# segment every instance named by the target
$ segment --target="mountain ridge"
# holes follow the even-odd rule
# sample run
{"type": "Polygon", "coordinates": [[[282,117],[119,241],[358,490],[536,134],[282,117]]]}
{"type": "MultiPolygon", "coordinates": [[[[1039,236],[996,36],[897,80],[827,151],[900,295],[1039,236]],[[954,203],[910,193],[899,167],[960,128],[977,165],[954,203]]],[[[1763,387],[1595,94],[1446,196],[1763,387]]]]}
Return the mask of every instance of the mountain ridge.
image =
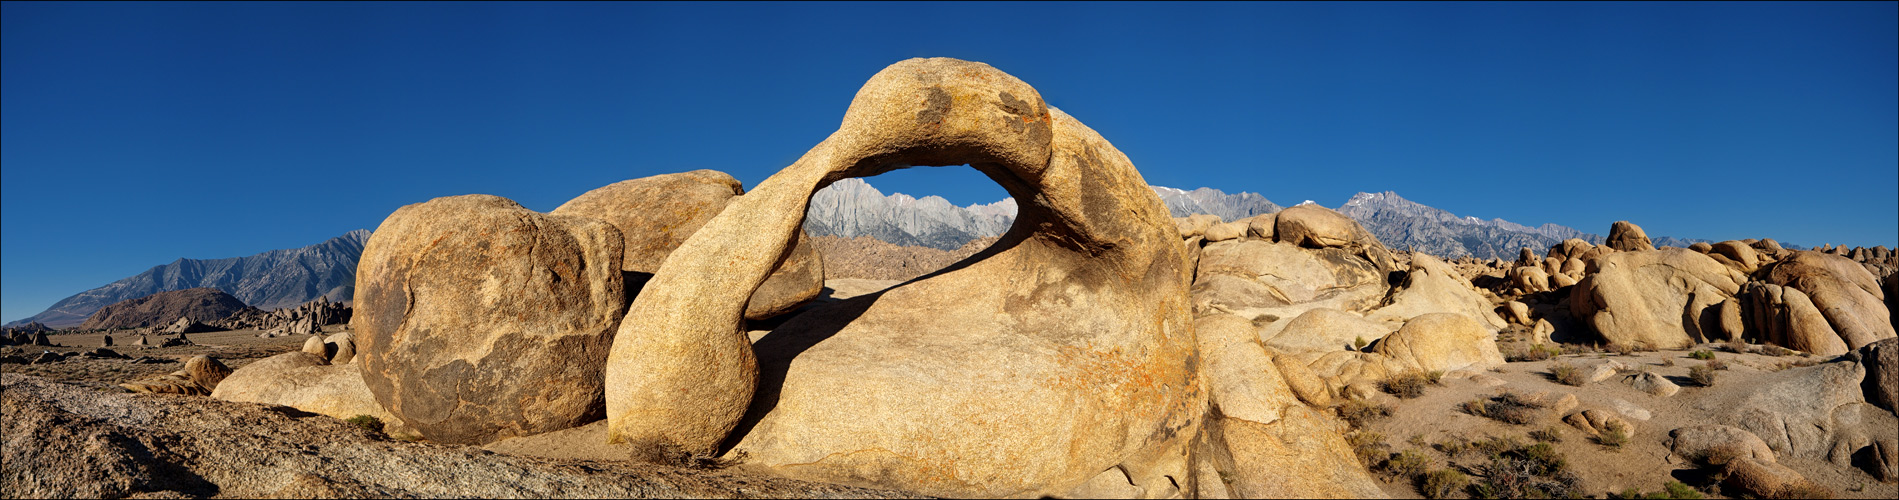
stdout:
{"type": "Polygon", "coordinates": [[[267,309],[296,306],[320,296],[340,301],[353,297],[355,271],[362,249],[370,234],[370,230],[358,229],[316,244],[298,248],[272,250],[248,256],[213,259],[181,258],[126,278],[61,299],[39,314],[11,322],[9,326],[37,321],[58,328],[76,326],[107,305],[162,292],[204,287],[217,288],[252,306],[267,309]]]}

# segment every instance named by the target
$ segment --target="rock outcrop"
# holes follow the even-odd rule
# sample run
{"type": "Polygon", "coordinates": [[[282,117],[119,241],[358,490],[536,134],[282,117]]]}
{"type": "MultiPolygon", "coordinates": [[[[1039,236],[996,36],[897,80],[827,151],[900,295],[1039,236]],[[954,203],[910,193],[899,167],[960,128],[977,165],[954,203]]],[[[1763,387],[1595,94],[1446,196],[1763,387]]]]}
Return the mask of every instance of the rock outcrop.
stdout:
{"type": "Polygon", "coordinates": [[[322,357],[305,352],[291,352],[256,361],[232,372],[209,395],[215,399],[288,406],[344,420],[366,414],[388,424],[399,423],[398,418],[380,405],[365,383],[360,364],[334,364],[322,357]]]}
{"type": "MultiPolygon", "coordinates": [[[[610,223],[620,230],[625,242],[622,270],[645,277],[655,273],[669,254],[743,192],[740,182],[725,173],[712,170],[698,170],[690,172],[660,175],[622,181],[589,191],[552,210],[551,215],[591,217],[610,223]]],[[[763,319],[785,313],[817,296],[823,286],[824,274],[821,258],[802,234],[774,272],[747,303],[746,319],[763,319]]]]}
{"type": "Polygon", "coordinates": [[[1182,246],[1163,206],[1123,155],[1076,120],[1045,105],[1033,88],[987,65],[947,59],[912,59],[884,69],[860,90],[836,134],[732,204],[673,252],[634,302],[618,333],[607,372],[609,434],[613,440],[710,452],[724,439],[755,462],[793,477],[859,484],[913,485],[924,493],[951,496],[1029,496],[1065,494],[1110,469],[1123,470],[1134,487],[1163,496],[1171,477],[1186,477],[1181,455],[1204,405],[1194,370],[1182,246]],[[790,320],[752,347],[738,327],[744,302],[793,240],[811,194],[826,183],[913,165],[971,165],[1003,184],[1021,204],[1018,223],[990,249],[944,271],[890,289],[820,307],[790,320]]]}
{"type": "Polygon", "coordinates": [[[1634,346],[1643,345],[1653,348],[1680,348],[1710,339],[1721,327],[1719,309],[1711,307],[1733,298],[1747,280],[1746,276],[1702,254],[1686,249],[1652,251],[1620,251],[1596,257],[1591,267],[1599,271],[1588,275],[1570,290],[1569,303],[1571,315],[1594,328],[1608,342],[1634,346]]]}
{"type": "Polygon", "coordinates": [[[126,329],[168,325],[183,319],[199,323],[208,323],[222,319],[246,307],[242,301],[218,289],[207,287],[156,293],[108,305],[100,309],[78,327],[82,329],[126,329]]]}
{"type": "Polygon", "coordinates": [[[192,395],[210,395],[226,377],[232,373],[231,369],[215,358],[201,355],[187,360],[181,369],[168,374],[120,384],[120,387],[132,392],[192,395]]]}
{"type": "Polygon", "coordinates": [[[381,406],[429,439],[454,443],[484,443],[507,437],[553,431],[599,419],[603,408],[602,366],[625,303],[620,234],[612,225],[593,218],[535,213],[505,199],[481,194],[440,198],[399,208],[382,223],[364,250],[356,287],[354,330],[364,381],[381,406]]]}
{"type": "MultiPolygon", "coordinates": [[[[1794,251],[1790,256],[1775,263],[1767,273],[1767,282],[1801,291],[1825,320],[1830,330],[1838,335],[1846,349],[1856,349],[1876,341],[1897,336],[1878,279],[1858,263],[1843,257],[1813,251],[1794,251]]],[[[1844,350],[1837,352],[1814,352],[1818,354],[1833,355],[1843,354],[1844,350]]]]}
{"type": "Polygon", "coordinates": [[[1628,221],[1616,221],[1612,225],[1609,235],[1606,239],[1604,245],[1619,251],[1644,251],[1657,250],[1642,228],[1628,221]]]}

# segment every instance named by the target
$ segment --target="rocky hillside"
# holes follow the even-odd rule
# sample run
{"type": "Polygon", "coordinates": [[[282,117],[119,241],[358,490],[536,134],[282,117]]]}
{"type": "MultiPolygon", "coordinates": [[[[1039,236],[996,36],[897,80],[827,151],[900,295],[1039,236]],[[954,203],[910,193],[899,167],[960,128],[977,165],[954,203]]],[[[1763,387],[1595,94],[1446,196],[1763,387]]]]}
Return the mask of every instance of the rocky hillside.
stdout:
{"type": "Polygon", "coordinates": [[[324,242],[301,248],[273,250],[250,256],[207,260],[181,258],[171,263],[154,267],[146,272],[62,299],[42,313],[10,323],[14,325],[37,322],[58,328],[78,325],[106,305],[155,293],[201,287],[213,287],[227,292],[246,303],[264,309],[293,307],[321,296],[339,301],[350,300],[353,294],[356,265],[370,231],[356,230],[324,242]]]}
{"type": "Polygon", "coordinates": [[[233,313],[247,308],[241,300],[216,288],[201,287],[182,290],[161,292],[108,305],[100,309],[79,326],[83,329],[117,329],[138,328],[168,324],[184,318],[200,323],[208,323],[226,318],[233,313]]]}

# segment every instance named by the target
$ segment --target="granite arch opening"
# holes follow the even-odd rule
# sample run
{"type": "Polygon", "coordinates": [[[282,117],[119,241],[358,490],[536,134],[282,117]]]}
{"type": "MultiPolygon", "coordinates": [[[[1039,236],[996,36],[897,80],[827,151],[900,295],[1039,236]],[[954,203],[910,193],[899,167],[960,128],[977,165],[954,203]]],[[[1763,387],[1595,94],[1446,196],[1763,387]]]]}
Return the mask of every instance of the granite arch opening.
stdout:
{"type": "Polygon", "coordinates": [[[1033,87],[985,64],[939,58],[902,61],[879,72],[857,93],[838,131],[731,205],[675,250],[630,308],[615,338],[606,370],[609,441],[708,454],[733,447],[792,476],[852,483],[898,481],[930,494],[977,497],[1061,494],[1110,467],[1144,482],[1184,476],[1179,464],[1154,465],[1155,449],[1184,449],[1202,408],[1182,246],[1166,209],[1124,155],[1078,120],[1047,106],[1033,87]],[[834,182],[916,166],[965,164],[983,173],[1018,200],[1018,216],[993,246],[952,266],[878,293],[816,308],[786,322],[755,350],[741,329],[743,302],[787,249],[814,192],[834,182]],[[783,370],[778,380],[761,380],[761,368],[783,370]]]}

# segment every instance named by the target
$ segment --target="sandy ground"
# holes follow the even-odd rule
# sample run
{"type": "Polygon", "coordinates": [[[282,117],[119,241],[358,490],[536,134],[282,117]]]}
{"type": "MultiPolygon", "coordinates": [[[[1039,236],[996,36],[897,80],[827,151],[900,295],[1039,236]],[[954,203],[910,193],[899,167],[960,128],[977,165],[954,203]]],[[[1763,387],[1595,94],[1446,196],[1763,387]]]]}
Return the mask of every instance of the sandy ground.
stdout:
{"type": "MultiPolygon", "coordinates": [[[[1479,377],[1443,380],[1441,386],[1429,386],[1421,397],[1406,400],[1379,393],[1377,401],[1394,406],[1393,416],[1366,426],[1369,431],[1382,433],[1392,453],[1414,448],[1432,460],[1434,469],[1453,463],[1468,467],[1487,460],[1478,453],[1464,453],[1454,460],[1431,445],[1461,437],[1472,441],[1506,435],[1526,444],[1537,442],[1528,433],[1553,426],[1561,430],[1562,441],[1553,445],[1582,480],[1583,492],[1601,498],[1636,487],[1646,493],[1662,491],[1665,482],[1677,480],[1696,485],[1697,473],[1693,463],[1669,463],[1668,433],[1675,428],[1717,423],[1719,416],[1700,407],[1720,408],[1727,401],[1745,395],[1757,379],[1799,361],[1825,361],[1818,357],[1734,354],[1709,344],[1693,348],[1709,350],[1731,367],[1719,373],[1713,387],[1703,387],[1689,380],[1689,368],[1704,363],[1688,356],[1691,350],[1640,352],[1625,356],[1612,353],[1565,354],[1545,361],[1508,363],[1479,377]],[[1529,396],[1541,394],[1544,402],[1554,402],[1571,393],[1578,398],[1577,409],[1600,408],[1622,414],[1636,429],[1629,442],[1618,450],[1595,443],[1587,434],[1560,421],[1564,415],[1543,409],[1534,423],[1515,425],[1461,412],[1459,405],[1505,392],[1529,396]],[[1638,390],[1616,377],[1578,387],[1557,383],[1548,374],[1550,365],[1560,362],[1587,368],[1612,358],[1632,367],[1645,366],[1681,386],[1681,392],[1664,398],[1638,390]],[[1618,409],[1644,409],[1651,415],[1646,420],[1632,417],[1618,409]]],[[[1783,456],[1778,461],[1831,490],[1839,498],[1899,498],[1899,483],[1882,483],[1862,469],[1840,467],[1826,462],[1783,456]]],[[[1384,490],[1395,498],[1423,498],[1408,480],[1385,481],[1384,490]]]]}
{"type": "MultiPolygon", "coordinates": [[[[198,355],[211,355],[235,370],[258,359],[300,349],[310,335],[298,335],[270,338],[257,338],[258,330],[247,329],[186,334],[194,345],[171,347],[129,345],[139,339],[139,334],[131,330],[102,333],[49,335],[49,340],[59,346],[10,346],[0,349],[0,355],[13,354],[32,360],[43,352],[56,352],[71,355],[101,348],[103,337],[110,334],[114,339],[114,346],[106,348],[134,359],[90,359],[82,357],[70,357],[61,362],[46,364],[0,364],[0,372],[33,375],[95,387],[107,387],[180,369],[183,361],[198,355]]],[[[342,324],[325,327],[325,336],[343,330],[342,324]]],[[[158,344],[169,335],[150,335],[151,343],[158,344]]]]}

